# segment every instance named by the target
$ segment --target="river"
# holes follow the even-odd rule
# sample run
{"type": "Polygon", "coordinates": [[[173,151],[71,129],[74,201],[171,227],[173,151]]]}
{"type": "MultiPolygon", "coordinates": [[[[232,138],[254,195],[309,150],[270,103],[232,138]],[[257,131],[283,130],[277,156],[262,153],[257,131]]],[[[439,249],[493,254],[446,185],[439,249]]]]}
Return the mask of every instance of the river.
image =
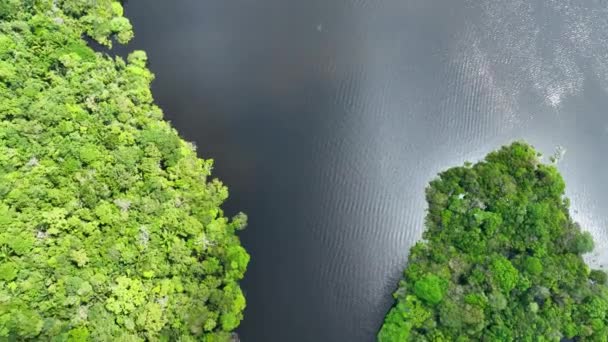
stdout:
{"type": "Polygon", "coordinates": [[[147,50],[151,69],[157,75],[153,85],[154,98],[183,137],[197,143],[200,156],[216,160],[214,173],[230,187],[231,197],[224,208],[229,215],[241,210],[249,214],[249,226],[240,236],[252,258],[243,286],[247,300],[245,318],[238,330],[243,341],[261,342],[284,341],[372,341],[389,307],[410,246],[422,235],[425,208],[424,187],[442,169],[482,158],[486,153],[515,139],[525,139],[548,156],[560,145],[566,152],[559,166],[565,178],[575,218],[596,237],[598,252],[588,257],[595,265],[608,261],[608,162],[605,156],[608,146],[608,10],[605,1],[451,0],[129,0],[124,9],[134,26],[136,37],[129,46],[114,48],[118,54],[137,48],[147,50]]]}

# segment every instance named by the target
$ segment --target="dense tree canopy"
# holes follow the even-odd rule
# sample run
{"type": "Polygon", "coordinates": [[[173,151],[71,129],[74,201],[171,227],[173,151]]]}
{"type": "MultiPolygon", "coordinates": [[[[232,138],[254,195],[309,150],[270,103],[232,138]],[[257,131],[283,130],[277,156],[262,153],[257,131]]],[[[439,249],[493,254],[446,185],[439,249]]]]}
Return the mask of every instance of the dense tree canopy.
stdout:
{"type": "Polygon", "coordinates": [[[182,140],[174,129],[162,119],[162,111],[154,105],[149,86],[153,76],[146,67],[146,53],[136,50],[125,60],[97,53],[87,46],[82,37],[89,37],[107,46],[114,40],[124,43],[132,37],[131,24],[122,15],[121,3],[111,0],[1,0],[0,5],[0,340],[81,341],[224,341],[241,321],[245,300],[237,282],[243,277],[249,258],[234,232],[245,226],[246,218],[241,213],[231,220],[224,217],[220,205],[228,196],[227,189],[217,180],[209,180],[213,161],[198,159],[193,145],[182,140]]]}
{"type": "Polygon", "coordinates": [[[488,155],[482,162],[449,169],[431,182],[426,192],[429,207],[423,240],[412,247],[407,268],[395,294],[396,304],[388,313],[378,336],[380,342],[429,341],[559,341],[565,338],[581,341],[608,341],[608,293],[606,272],[589,269],[580,255],[593,250],[593,240],[588,232],[583,232],[569,215],[569,201],[564,196],[565,184],[555,166],[541,164],[534,149],[525,143],[516,142],[488,155]]]}

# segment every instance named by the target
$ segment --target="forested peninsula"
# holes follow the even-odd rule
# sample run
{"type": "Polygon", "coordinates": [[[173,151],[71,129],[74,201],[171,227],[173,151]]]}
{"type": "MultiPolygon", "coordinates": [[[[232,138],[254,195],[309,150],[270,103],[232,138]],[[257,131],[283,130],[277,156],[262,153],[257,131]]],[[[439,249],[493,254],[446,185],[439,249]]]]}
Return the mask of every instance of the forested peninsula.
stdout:
{"type": "Polygon", "coordinates": [[[0,340],[75,341],[227,341],[241,320],[246,301],[237,282],[243,277],[249,258],[234,232],[245,227],[246,217],[242,214],[228,220],[219,207],[229,194],[220,181],[210,178],[213,161],[198,159],[193,144],[184,141],[164,119],[162,112],[153,102],[150,86],[153,76],[146,66],[146,53],[134,50],[126,59],[101,54],[88,47],[85,39],[92,39],[103,45],[128,42],[133,35],[130,21],[124,17],[121,2],[109,0],[1,0],[0,5],[0,340]]]}
{"type": "Polygon", "coordinates": [[[395,294],[396,304],[388,313],[378,336],[380,342],[429,341],[559,341],[564,339],[579,341],[608,341],[608,291],[605,272],[589,269],[581,255],[593,250],[593,239],[569,216],[569,201],[564,195],[565,183],[555,166],[542,164],[536,151],[524,142],[516,142],[488,155],[483,161],[449,169],[431,182],[426,191],[428,210],[423,240],[411,247],[407,268],[395,294]]]}

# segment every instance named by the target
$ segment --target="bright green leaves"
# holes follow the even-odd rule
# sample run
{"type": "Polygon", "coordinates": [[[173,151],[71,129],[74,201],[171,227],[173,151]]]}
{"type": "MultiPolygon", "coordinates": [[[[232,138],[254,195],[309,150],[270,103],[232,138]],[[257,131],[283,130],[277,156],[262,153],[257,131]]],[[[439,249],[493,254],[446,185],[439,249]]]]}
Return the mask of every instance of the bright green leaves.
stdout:
{"type": "Polygon", "coordinates": [[[92,144],[86,144],[80,148],[79,154],[80,160],[87,164],[91,164],[102,159],[104,155],[103,151],[99,146],[92,144]]]}
{"type": "Polygon", "coordinates": [[[250,259],[250,256],[248,255],[243,247],[236,245],[229,247],[227,253],[227,258],[226,262],[228,271],[227,274],[236,280],[241,279],[244,275],[246,269],[250,259]]]}
{"type": "Polygon", "coordinates": [[[493,259],[489,268],[490,272],[491,272],[493,281],[503,292],[507,293],[513,289],[517,284],[519,277],[519,273],[517,269],[512,265],[510,261],[505,258],[501,256],[497,256],[493,258],[493,259]]]}
{"type": "Polygon", "coordinates": [[[11,262],[5,262],[0,264],[0,280],[3,281],[11,281],[17,277],[18,271],[18,267],[15,263],[11,262]]]}
{"type": "Polygon", "coordinates": [[[244,213],[227,220],[220,206],[228,195],[227,188],[218,180],[208,180],[212,170],[212,161],[198,158],[193,144],[183,141],[169,123],[162,121],[163,113],[153,102],[150,86],[154,76],[147,68],[147,57],[144,51],[133,51],[126,60],[94,52],[81,37],[88,36],[108,46],[114,40],[124,43],[132,37],[132,29],[120,3],[114,0],[82,1],[78,0],[34,1],[0,0],[0,340],[83,341],[153,341],[184,340],[225,341],[241,320],[245,299],[238,285],[250,259],[234,232],[247,225],[244,213]]]}
{"type": "MultiPolygon", "coordinates": [[[[8,332],[16,331],[18,335],[26,339],[34,339],[42,330],[44,322],[40,316],[34,311],[28,308],[24,307],[13,308],[9,306],[7,310],[0,311],[0,338],[10,336],[8,332]]],[[[9,338],[9,341],[15,339],[9,338]]]]}
{"type": "Polygon", "coordinates": [[[386,317],[383,325],[378,335],[378,342],[407,341],[409,337],[412,324],[408,320],[403,317],[398,308],[392,308],[389,312],[386,317]]]}
{"type": "Polygon", "coordinates": [[[480,293],[472,293],[467,295],[466,295],[464,299],[465,303],[473,305],[483,309],[487,306],[488,302],[488,300],[484,294],[480,293]]]}
{"type": "Polygon", "coordinates": [[[217,325],[216,319],[210,317],[210,318],[207,319],[202,326],[202,327],[204,330],[205,331],[212,331],[217,325]]]}
{"type": "Polygon", "coordinates": [[[61,62],[66,66],[70,67],[74,67],[78,66],[77,62],[96,62],[96,57],[95,52],[83,42],[75,42],[59,50],[56,54],[61,62]],[[66,63],[61,59],[65,56],[73,56],[69,57],[73,62],[66,63]]]}
{"type": "MultiPolygon", "coordinates": [[[[125,75],[129,81],[129,87],[125,93],[133,104],[151,103],[153,99],[149,88],[149,84],[153,80],[154,76],[146,67],[147,61],[147,56],[145,52],[140,50],[136,50],[129,54],[127,59],[128,63],[125,69],[125,75]]],[[[162,113],[157,107],[153,110],[145,114],[160,118],[162,117],[162,113]]],[[[168,125],[164,125],[164,128],[168,129],[168,125]]],[[[120,107],[124,109],[124,105],[120,107]]]]}
{"type": "Polygon", "coordinates": [[[542,263],[540,259],[535,257],[527,257],[525,261],[525,271],[533,275],[539,275],[542,273],[543,269],[542,263]]]}
{"type": "Polygon", "coordinates": [[[156,286],[152,290],[152,292],[161,298],[165,297],[170,296],[175,293],[178,293],[184,291],[183,284],[179,278],[175,278],[169,279],[166,278],[159,281],[156,286]]]}
{"type": "Polygon", "coordinates": [[[115,34],[118,42],[124,44],[130,41],[133,37],[133,33],[131,24],[127,18],[121,17],[114,17],[110,22],[110,28],[111,32],[115,34]]]}
{"type": "Polygon", "coordinates": [[[9,83],[13,82],[15,80],[16,72],[16,71],[13,65],[7,62],[3,61],[0,60],[0,82],[9,83]]]}
{"type": "Polygon", "coordinates": [[[117,222],[119,215],[118,217],[119,210],[115,204],[110,203],[103,201],[98,204],[94,211],[94,212],[98,219],[101,224],[110,225],[110,226],[117,222]]]}
{"type": "Polygon", "coordinates": [[[499,228],[503,221],[501,216],[497,213],[486,211],[479,211],[474,214],[474,217],[481,227],[486,236],[492,236],[499,228]]]}
{"type": "Polygon", "coordinates": [[[11,249],[14,254],[19,256],[28,253],[32,248],[35,242],[34,236],[27,233],[21,233],[17,235],[10,237],[2,238],[2,240],[5,240],[6,245],[11,249]]]}
{"type": "Polygon", "coordinates": [[[167,127],[159,126],[153,126],[146,129],[141,133],[140,142],[143,146],[150,145],[154,146],[160,152],[163,164],[167,167],[173,166],[181,156],[180,149],[181,141],[177,135],[167,127]]]}
{"type": "Polygon", "coordinates": [[[10,58],[10,54],[13,52],[16,47],[16,44],[10,36],[0,33],[0,58],[5,59],[6,59],[10,58]]]}
{"type": "Polygon", "coordinates": [[[128,55],[127,60],[130,64],[136,66],[140,68],[145,68],[147,63],[147,55],[145,51],[139,50],[135,50],[128,55]]]}
{"type": "MultiPolygon", "coordinates": [[[[94,293],[94,290],[91,284],[87,281],[79,277],[75,276],[67,276],[61,279],[60,285],[57,289],[58,293],[63,289],[68,297],[72,297],[77,296],[79,301],[87,302],[94,293]]],[[[75,297],[73,300],[76,301],[75,297]]]]}
{"type": "Polygon", "coordinates": [[[242,312],[245,307],[245,299],[239,287],[232,285],[228,285],[223,289],[225,298],[230,304],[227,311],[222,313],[220,321],[221,321],[222,329],[226,331],[230,331],[236,328],[239,324],[242,318],[242,312]]]}
{"type": "Polygon", "coordinates": [[[435,275],[431,274],[425,276],[419,280],[415,282],[413,290],[414,294],[419,298],[430,304],[438,304],[444,297],[447,286],[447,281],[435,275]]]}
{"type": "Polygon", "coordinates": [[[419,299],[413,296],[407,296],[404,300],[399,302],[388,314],[384,324],[378,336],[379,342],[407,341],[410,336],[411,329],[420,326],[432,316],[431,312],[423,305],[419,299]]]}
{"type": "Polygon", "coordinates": [[[86,327],[78,327],[69,331],[67,341],[70,342],[80,342],[89,341],[90,332],[89,331],[86,327]]]}
{"type": "Polygon", "coordinates": [[[121,276],[116,279],[116,283],[110,287],[112,295],[106,300],[106,307],[108,310],[117,314],[128,314],[134,311],[139,306],[143,304],[146,296],[144,291],[143,284],[138,279],[132,279],[122,276],[121,276]]]}
{"type": "Polygon", "coordinates": [[[82,250],[75,250],[70,253],[71,260],[76,263],[77,267],[83,267],[89,262],[89,258],[87,256],[86,251],[82,250]]]}
{"type": "Polygon", "coordinates": [[[122,17],[123,12],[122,7],[118,1],[110,0],[102,0],[91,2],[76,0],[64,0],[60,6],[68,15],[72,15],[78,18],[74,25],[92,38],[104,45],[111,46],[111,37],[115,36],[119,43],[127,43],[133,36],[132,26],[126,18],[122,17]]]}
{"type": "Polygon", "coordinates": [[[603,341],[608,334],[608,293],[606,273],[598,270],[591,271],[580,256],[593,250],[593,238],[568,216],[569,201],[564,197],[564,181],[555,166],[541,164],[534,149],[525,143],[516,142],[488,155],[483,161],[443,171],[425,190],[429,206],[424,239],[412,247],[404,277],[395,295],[397,302],[387,315],[378,336],[381,342],[426,341],[557,341],[564,337],[578,340],[603,341]]]}
{"type": "Polygon", "coordinates": [[[111,7],[112,15],[114,15],[116,17],[122,17],[124,12],[124,10],[121,4],[121,3],[115,1],[111,3],[111,7]]]}
{"type": "Polygon", "coordinates": [[[593,297],[595,298],[588,298],[582,307],[582,313],[586,316],[593,319],[597,319],[604,320],[608,312],[608,301],[603,298],[593,297]]]}
{"type": "Polygon", "coordinates": [[[143,330],[153,334],[159,332],[164,326],[166,324],[165,319],[163,316],[163,309],[161,305],[157,303],[153,303],[149,302],[142,309],[137,316],[136,324],[143,330]]]}

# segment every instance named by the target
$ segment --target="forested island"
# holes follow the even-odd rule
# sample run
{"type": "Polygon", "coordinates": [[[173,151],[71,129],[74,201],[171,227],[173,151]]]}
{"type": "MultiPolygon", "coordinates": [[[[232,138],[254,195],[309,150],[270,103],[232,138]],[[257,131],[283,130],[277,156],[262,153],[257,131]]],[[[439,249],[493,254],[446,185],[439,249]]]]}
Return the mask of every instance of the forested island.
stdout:
{"type": "Polygon", "coordinates": [[[250,260],[234,232],[245,227],[246,218],[242,213],[229,221],[219,208],[229,193],[219,180],[210,179],[213,161],[198,159],[193,144],[185,142],[163,118],[162,112],[153,102],[150,86],[153,76],[146,66],[147,60],[144,51],[133,51],[126,60],[97,53],[87,46],[86,37],[109,47],[113,42],[127,43],[133,35],[130,21],[124,17],[121,2],[110,0],[2,0],[0,4],[0,341],[226,341],[241,321],[245,300],[238,283],[250,260]]]}
{"type": "Polygon", "coordinates": [[[565,183],[555,166],[542,164],[536,151],[524,142],[516,142],[488,155],[484,160],[474,165],[470,163],[444,171],[426,189],[426,198],[429,205],[423,239],[411,248],[407,268],[395,294],[396,304],[388,313],[377,337],[382,342],[427,341],[559,341],[565,339],[580,341],[608,341],[608,291],[605,272],[589,269],[581,255],[593,250],[593,239],[569,216],[569,201],[564,195],[565,183]]]}

